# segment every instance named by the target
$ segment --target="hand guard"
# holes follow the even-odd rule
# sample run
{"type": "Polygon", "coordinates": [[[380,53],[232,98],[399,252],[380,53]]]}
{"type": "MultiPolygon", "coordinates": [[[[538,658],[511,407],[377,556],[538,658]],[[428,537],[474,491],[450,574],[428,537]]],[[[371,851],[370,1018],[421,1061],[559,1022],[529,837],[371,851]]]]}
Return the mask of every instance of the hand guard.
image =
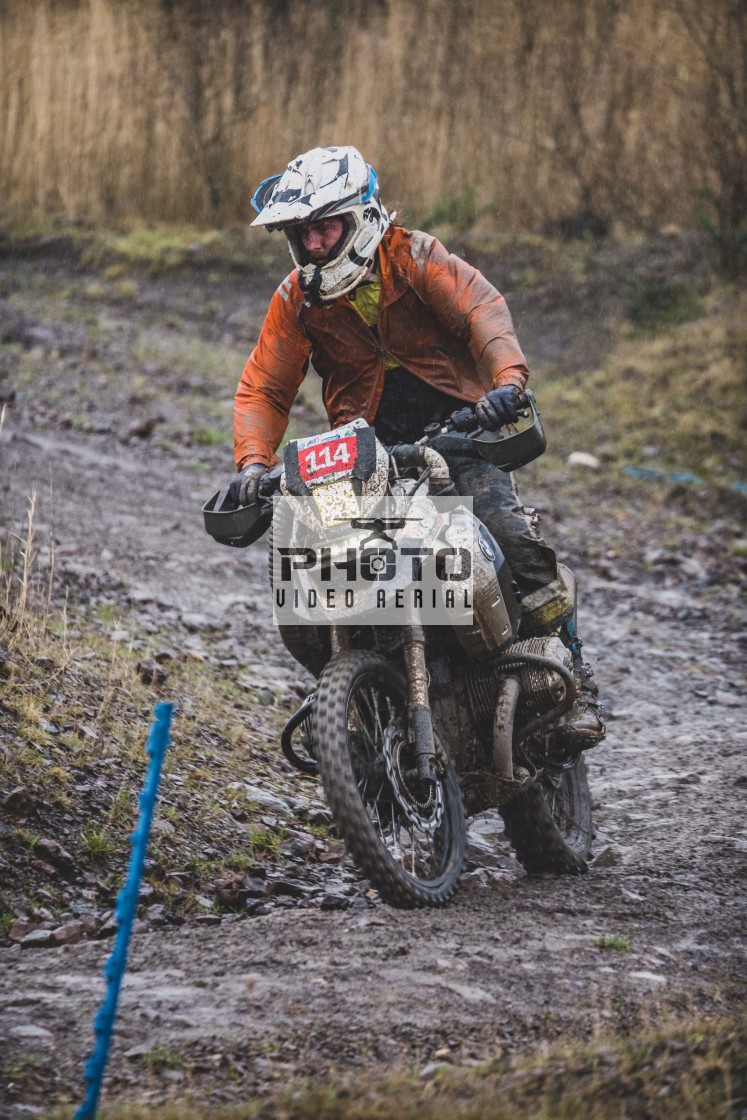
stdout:
{"type": "Polygon", "coordinates": [[[266,465],[259,463],[254,463],[245,467],[232,478],[227,495],[227,501],[236,503],[240,507],[256,504],[258,498],[259,483],[267,471],[266,465]]]}
{"type": "Polygon", "coordinates": [[[510,385],[490,390],[475,404],[475,415],[482,428],[489,431],[494,431],[507,424],[515,423],[518,419],[517,402],[518,391],[515,386],[510,385]]]}

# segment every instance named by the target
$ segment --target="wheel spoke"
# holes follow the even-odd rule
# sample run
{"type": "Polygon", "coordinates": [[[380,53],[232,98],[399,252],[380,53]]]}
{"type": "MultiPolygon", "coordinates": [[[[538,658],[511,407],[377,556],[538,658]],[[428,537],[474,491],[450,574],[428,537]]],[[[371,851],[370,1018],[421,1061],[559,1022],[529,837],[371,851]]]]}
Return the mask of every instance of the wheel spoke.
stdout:
{"type": "Polygon", "coordinates": [[[319,749],[320,767],[328,800],[356,862],[389,901],[399,904],[444,903],[456,890],[463,850],[463,818],[458,790],[453,775],[443,777],[435,793],[416,778],[414,745],[406,739],[407,693],[404,677],[382,658],[362,651],[347,653],[328,667],[320,682],[320,695],[315,725],[320,737],[319,749]],[[352,777],[355,802],[350,801],[349,783],[352,777]],[[379,847],[379,857],[374,858],[374,843],[379,847]]]}

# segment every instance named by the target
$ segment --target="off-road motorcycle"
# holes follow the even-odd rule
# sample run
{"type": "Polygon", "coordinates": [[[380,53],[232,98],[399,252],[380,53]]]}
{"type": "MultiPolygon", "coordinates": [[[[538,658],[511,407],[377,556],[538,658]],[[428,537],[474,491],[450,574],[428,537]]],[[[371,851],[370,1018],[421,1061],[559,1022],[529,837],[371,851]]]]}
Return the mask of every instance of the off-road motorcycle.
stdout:
{"type": "MultiPolygon", "coordinates": [[[[470,515],[474,612],[470,625],[422,626],[415,617],[400,625],[281,625],[280,634],[291,654],[317,678],[316,688],[284,728],[281,743],[286,758],[303,773],[319,774],[337,829],[358,867],[387,902],[400,907],[441,906],[457,891],[465,853],[467,817],[497,807],[517,857],[529,873],[579,873],[585,871],[592,840],[591,804],[583,754],[557,746],[552,730],[574,704],[577,688],[570,649],[556,636],[521,640],[519,594],[499,545],[482,524],[470,515]]],[[[227,509],[225,491],[213,496],[203,508],[206,529],[221,543],[244,547],[270,529],[272,546],[273,493],[304,494],[315,500],[329,499],[340,480],[334,469],[309,477],[309,455],[333,468],[343,441],[357,471],[348,472],[358,493],[398,495],[443,494],[451,489],[447,461],[432,445],[455,433],[471,440],[475,454],[508,472],[538,457],[546,444],[534,397],[526,392],[519,425],[489,433],[477,428],[472,408],[458,410],[443,424],[429,425],[418,443],[385,449],[362,419],[326,434],[288,443],[283,461],[264,478],[257,505],[227,509]]],[[[569,569],[560,569],[575,606],[576,583],[569,569]]]]}

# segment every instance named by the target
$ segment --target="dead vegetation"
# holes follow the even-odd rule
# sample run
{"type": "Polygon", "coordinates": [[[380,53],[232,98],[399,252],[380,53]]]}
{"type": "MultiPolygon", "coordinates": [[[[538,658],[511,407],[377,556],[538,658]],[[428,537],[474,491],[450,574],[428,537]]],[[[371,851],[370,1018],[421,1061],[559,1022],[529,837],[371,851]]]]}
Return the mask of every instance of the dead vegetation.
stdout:
{"type": "Polygon", "coordinates": [[[744,77],[747,46],[744,0],[712,0],[706,13],[690,0],[565,0],[561,3],[430,0],[392,5],[349,2],[342,21],[335,4],[250,0],[206,6],[188,0],[170,5],[11,0],[0,15],[0,182],[6,218],[57,213],[97,221],[131,217],[212,223],[246,218],[253,187],[297,152],[316,143],[356,143],[378,167],[386,196],[406,202],[412,213],[423,215],[445,206],[486,213],[501,228],[557,222],[560,230],[602,233],[615,221],[648,228],[667,222],[709,222],[723,266],[734,273],[743,261],[747,118],[744,77]]]}
{"type": "Polygon", "coordinates": [[[281,842],[297,834],[289,815],[279,819],[252,798],[252,780],[282,791],[287,785],[267,744],[275,741],[284,720],[285,704],[274,709],[245,674],[220,668],[201,655],[167,647],[139,628],[124,604],[95,598],[87,607],[74,589],[68,606],[69,577],[55,573],[53,552],[47,540],[37,549],[33,493],[24,530],[6,533],[0,580],[1,787],[5,823],[0,831],[0,861],[3,883],[0,893],[1,938],[19,940],[28,932],[65,925],[80,904],[93,915],[85,933],[95,936],[106,923],[121,882],[146,767],[145,741],[154,701],[166,696],[177,705],[141,899],[145,905],[165,904],[168,921],[234,908],[236,893],[249,873],[265,877],[267,864],[281,861],[281,842]]]}
{"type": "MultiPolygon", "coordinates": [[[[399,1073],[374,1079],[364,1076],[343,1078],[327,1086],[271,1090],[268,1096],[238,1106],[210,1108],[214,1120],[382,1120],[437,1120],[445,1115],[456,1120],[579,1120],[605,1120],[631,1117],[655,1120],[724,1120],[740,1113],[747,1098],[747,1079],[743,1058],[747,1035],[746,1024],[707,1019],[684,1027],[676,1024],[645,1028],[630,1037],[601,1035],[587,1045],[546,1045],[531,1057],[500,1057],[472,1068],[453,1066],[447,1061],[433,1061],[422,1069],[419,1079],[399,1073]]],[[[177,1103],[154,1109],[123,1105],[102,1108],[102,1120],[199,1120],[204,1110],[177,1103]]],[[[167,1047],[143,1056],[143,1079],[177,1068],[189,1079],[193,1058],[167,1047]]],[[[68,1120],[71,1112],[57,1110],[49,1120],[68,1120]]]]}

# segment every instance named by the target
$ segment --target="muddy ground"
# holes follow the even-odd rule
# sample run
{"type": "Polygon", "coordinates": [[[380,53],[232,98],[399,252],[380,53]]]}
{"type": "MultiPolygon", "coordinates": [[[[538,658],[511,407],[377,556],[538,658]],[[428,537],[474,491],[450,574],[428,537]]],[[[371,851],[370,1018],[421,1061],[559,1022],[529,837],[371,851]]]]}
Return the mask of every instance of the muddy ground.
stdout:
{"type": "MultiPolygon", "coordinates": [[[[443,912],[398,912],[359,892],[345,910],[291,905],[158,929],[140,920],[133,936],[104,1101],[156,1102],[191,1095],[198,1101],[240,1101],[279,1084],[400,1068],[419,1071],[436,1061],[467,1065],[508,1053],[527,1054],[561,1038],[600,1039],[638,1033],[647,1023],[739,1015],[744,1004],[747,759],[739,649],[747,634],[739,599],[740,571],[726,556],[739,531],[733,506],[712,492],[697,496],[631,489],[596,476],[581,484],[560,464],[554,472],[529,477],[527,497],[542,509],[545,533],[582,580],[582,631],[610,710],[608,739],[588,759],[597,833],[590,872],[579,879],[528,878],[516,862],[492,814],[472,822],[469,868],[455,902],[443,912]],[[679,504],[676,540],[662,536],[679,504]]],[[[208,658],[231,656],[265,678],[276,696],[291,695],[302,681],[272,629],[261,545],[240,553],[221,549],[203,533],[198,510],[229,468],[229,447],[194,433],[228,425],[231,393],[273,283],[264,275],[187,272],[135,279],[134,292],[114,277],[104,282],[52,251],[1,261],[2,296],[16,333],[5,348],[5,385],[18,388],[2,433],[2,497],[6,523],[20,523],[31,488],[36,487],[39,532],[55,534],[59,579],[80,590],[87,572],[105,573],[135,622],[140,611],[156,641],[175,648],[185,643],[208,658]],[[201,382],[200,356],[184,358],[175,341],[226,352],[225,368],[201,382]]],[[[15,945],[0,950],[0,1039],[6,1071],[0,1117],[28,1116],[59,1102],[76,1101],[110,940],[31,950],[15,945]]],[[[314,875],[339,888],[340,866],[315,865],[314,875]]],[[[276,791],[286,795],[293,781],[278,762],[276,791]]],[[[298,795],[321,801],[320,791],[299,778],[298,795]]],[[[530,356],[548,341],[524,336],[530,356]]]]}

